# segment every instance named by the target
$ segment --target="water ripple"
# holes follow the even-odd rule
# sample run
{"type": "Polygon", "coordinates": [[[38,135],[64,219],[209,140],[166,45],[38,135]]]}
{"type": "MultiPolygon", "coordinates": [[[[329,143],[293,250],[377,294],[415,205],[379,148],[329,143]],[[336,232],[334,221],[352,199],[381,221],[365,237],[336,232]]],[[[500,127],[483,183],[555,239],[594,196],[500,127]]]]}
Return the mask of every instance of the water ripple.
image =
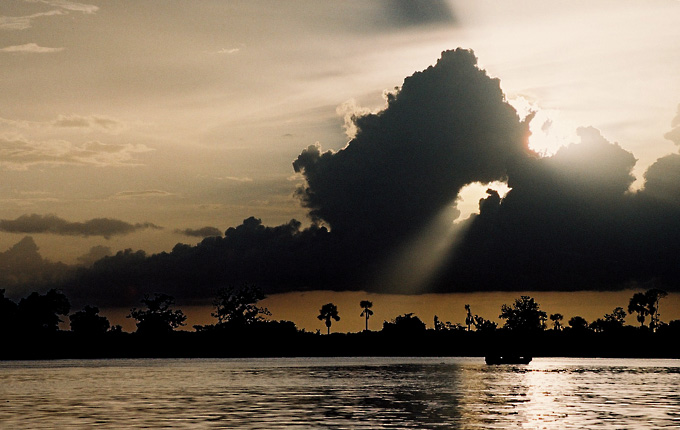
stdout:
{"type": "Polygon", "coordinates": [[[563,429],[678,428],[680,424],[680,361],[673,360],[536,359],[528,366],[486,366],[481,359],[447,358],[376,358],[322,359],[111,360],[69,360],[49,362],[0,362],[0,428],[45,429],[127,428],[350,429],[449,429],[563,429]]]}

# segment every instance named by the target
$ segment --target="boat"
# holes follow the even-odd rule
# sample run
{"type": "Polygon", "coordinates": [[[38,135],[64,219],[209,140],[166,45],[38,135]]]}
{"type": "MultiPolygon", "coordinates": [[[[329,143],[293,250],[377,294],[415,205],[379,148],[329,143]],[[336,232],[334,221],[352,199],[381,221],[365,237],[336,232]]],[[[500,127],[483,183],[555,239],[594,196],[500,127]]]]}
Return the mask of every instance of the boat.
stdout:
{"type": "Polygon", "coordinates": [[[524,356],[508,355],[504,356],[496,355],[485,356],[485,362],[489,365],[512,364],[528,364],[532,361],[532,357],[528,356],[524,356]]]}

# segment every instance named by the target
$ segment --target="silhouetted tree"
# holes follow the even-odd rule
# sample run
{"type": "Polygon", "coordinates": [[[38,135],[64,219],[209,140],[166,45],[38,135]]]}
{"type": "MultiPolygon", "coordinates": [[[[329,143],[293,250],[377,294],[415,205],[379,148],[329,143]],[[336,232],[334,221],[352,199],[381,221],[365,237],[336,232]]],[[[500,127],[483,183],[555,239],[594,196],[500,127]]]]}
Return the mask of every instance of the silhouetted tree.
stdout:
{"type": "Polygon", "coordinates": [[[438,316],[436,315],[434,315],[433,322],[434,330],[437,331],[442,331],[444,326],[443,327],[443,323],[440,321],[438,316]]]}
{"type": "Polygon", "coordinates": [[[407,314],[400,315],[390,322],[385,321],[383,324],[383,332],[387,333],[410,334],[417,334],[425,332],[427,326],[413,313],[405,313],[407,314]]]}
{"type": "Polygon", "coordinates": [[[91,335],[102,334],[108,331],[110,326],[110,323],[106,317],[99,315],[99,311],[98,307],[86,306],[83,309],[75,313],[69,317],[71,330],[76,333],[91,335]]]}
{"type": "Polygon", "coordinates": [[[473,319],[473,323],[477,331],[482,332],[492,332],[497,329],[497,325],[494,321],[487,320],[482,317],[478,315],[474,315],[473,319]]]}
{"type": "Polygon", "coordinates": [[[33,332],[56,332],[59,327],[59,323],[62,322],[58,315],[67,316],[70,310],[70,304],[66,296],[62,293],[52,288],[44,295],[34,292],[27,297],[20,300],[17,309],[19,324],[19,330],[27,330],[33,332]]]}
{"type": "Polygon", "coordinates": [[[360,303],[360,307],[363,309],[361,314],[360,315],[360,316],[365,317],[365,321],[366,323],[365,327],[365,331],[368,331],[368,321],[371,315],[373,315],[373,311],[370,309],[373,305],[374,304],[370,301],[366,300],[362,300],[360,303]]]}
{"type": "Polygon", "coordinates": [[[442,322],[436,314],[434,317],[434,327],[435,331],[467,331],[466,327],[458,323],[454,324],[453,325],[450,321],[442,322]]]}
{"type": "Polygon", "coordinates": [[[267,308],[257,306],[257,302],[266,297],[260,289],[253,285],[249,285],[239,289],[229,287],[221,289],[213,303],[216,309],[211,315],[218,319],[218,326],[225,325],[230,325],[243,326],[248,325],[265,320],[264,316],[270,316],[271,314],[267,308]]]}
{"type": "Polygon", "coordinates": [[[324,321],[327,328],[327,334],[330,334],[330,328],[332,324],[332,318],[336,321],[341,320],[338,314],[338,310],[336,305],[332,303],[327,303],[321,307],[319,315],[317,317],[319,320],[324,321]]]}
{"type": "Polygon", "coordinates": [[[547,314],[539,309],[539,306],[534,299],[528,296],[520,296],[520,298],[515,300],[512,306],[502,305],[499,317],[507,320],[504,327],[513,330],[529,331],[542,330],[545,328],[545,321],[547,318],[547,314]]]}
{"type": "Polygon", "coordinates": [[[659,289],[651,289],[645,292],[645,294],[647,301],[648,312],[650,316],[650,328],[655,331],[659,324],[659,303],[660,299],[665,298],[668,294],[667,292],[659,289]]]}
{"type": "Polygon", "coordinates": [[[471,331],[471,327],[474,322],[474,317],[472,316],[471,309],[469,304],[465,304],[464,306],[466,311],[466,318],[465,323],[467,327],[467,331],[471,331]]]}
{"type": "Polygon", "coordinates": [[[597,333],[608,331],[608,327],[607,323],[604,319],[600,318],[596,319],[596,320],[589,324],[589,328],[593,331],[597,333]]]}
{"type": "Polygon", "coordinates": [[[621,307],[617,307],[609,314],[605,314],[603,318],[599,318],[594,321],[589,325],[591,329],[596,332],[609,332],[621,329],[624,326],[626,314],[625,310],[621,307]]]}
{"type": "Polygon", "coordinates": [[[173,297],[166,294],[159,293],[155,293],[153,299],[146,295],[141,301],[146,307],[146,309],[141,309],[133,308],[127,317],[137,320],[137,332],[141,334],[158,334],[169,333],[180,326],[184,325],[186,317],[181,310],[174,310],[170,308],[175,303],[173,297]]]}
{"type": "Polygon", "coordinates": [[[555,313],[550,315],[550,320],[553,321],[554,326],[554,330],[558,331],[562,329],[562,325],[561,322],[563,319],[563,315],[559,313],[555,313]]]}
{"type": "Polygon", "coordinates": [[[617,307],[609,314],[605,314],[604,318],[605,324],[605,330],[614,330],[622,328],[625,324],[626,312],[622,307],[617,307]]]}
{"type": "Polygon", "coordinates": [[[5,289],[0,289],[0,333],[4,331],[8,331],[15,321],[18,305],[11,300],[5,297],[5,289]]]}
{"type": "Polygon", "coordinates": [[[628,313],[630,314],[637,313],[637,320],[643,328],[646,317],[649,313],[648,302],[647,296],[643,293],[635,293],[629,301],[628,308],[628,313]]]}
{"type": "Polygon", "coordinates": [[[583,317],[579,316],[573,316],[568,322],[569,326],[574,330],[580,331],[584,331],[587,330],[589,325],[587,321],[583,317]]]}

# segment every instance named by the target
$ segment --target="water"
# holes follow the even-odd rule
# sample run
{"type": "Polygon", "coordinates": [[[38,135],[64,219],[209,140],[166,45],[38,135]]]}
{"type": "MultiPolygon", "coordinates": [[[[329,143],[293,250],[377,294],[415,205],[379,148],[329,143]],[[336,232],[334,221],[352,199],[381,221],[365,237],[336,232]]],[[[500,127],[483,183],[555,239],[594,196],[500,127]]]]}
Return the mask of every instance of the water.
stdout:
{"type": "Polygon", "coordinates": [[[312,358],[306,359],[79,360],[16,362],[0,362],[0,429],[88,429],[94,427],[117,429],[146,428],[325,429],[631,429],[680,428],[680,360],[586,359],[536,359],[527,366],[486,366],[480,358],[312,358]]]}

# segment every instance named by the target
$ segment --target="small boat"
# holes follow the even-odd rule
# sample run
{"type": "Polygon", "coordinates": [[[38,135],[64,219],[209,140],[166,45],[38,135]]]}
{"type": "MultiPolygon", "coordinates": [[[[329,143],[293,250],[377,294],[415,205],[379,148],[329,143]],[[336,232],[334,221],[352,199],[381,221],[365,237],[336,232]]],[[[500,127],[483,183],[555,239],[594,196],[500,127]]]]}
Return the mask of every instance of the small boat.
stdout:
{"type": "Polygon", "coordinates": [[[490,365],[511,364],[528,364],[532,361],[532,357],[528,356],[520,356],[508,355],[504,356],[496,355],[492,355],[490,356],[486,356],[485,359],[486,364],[490,365]]]}

